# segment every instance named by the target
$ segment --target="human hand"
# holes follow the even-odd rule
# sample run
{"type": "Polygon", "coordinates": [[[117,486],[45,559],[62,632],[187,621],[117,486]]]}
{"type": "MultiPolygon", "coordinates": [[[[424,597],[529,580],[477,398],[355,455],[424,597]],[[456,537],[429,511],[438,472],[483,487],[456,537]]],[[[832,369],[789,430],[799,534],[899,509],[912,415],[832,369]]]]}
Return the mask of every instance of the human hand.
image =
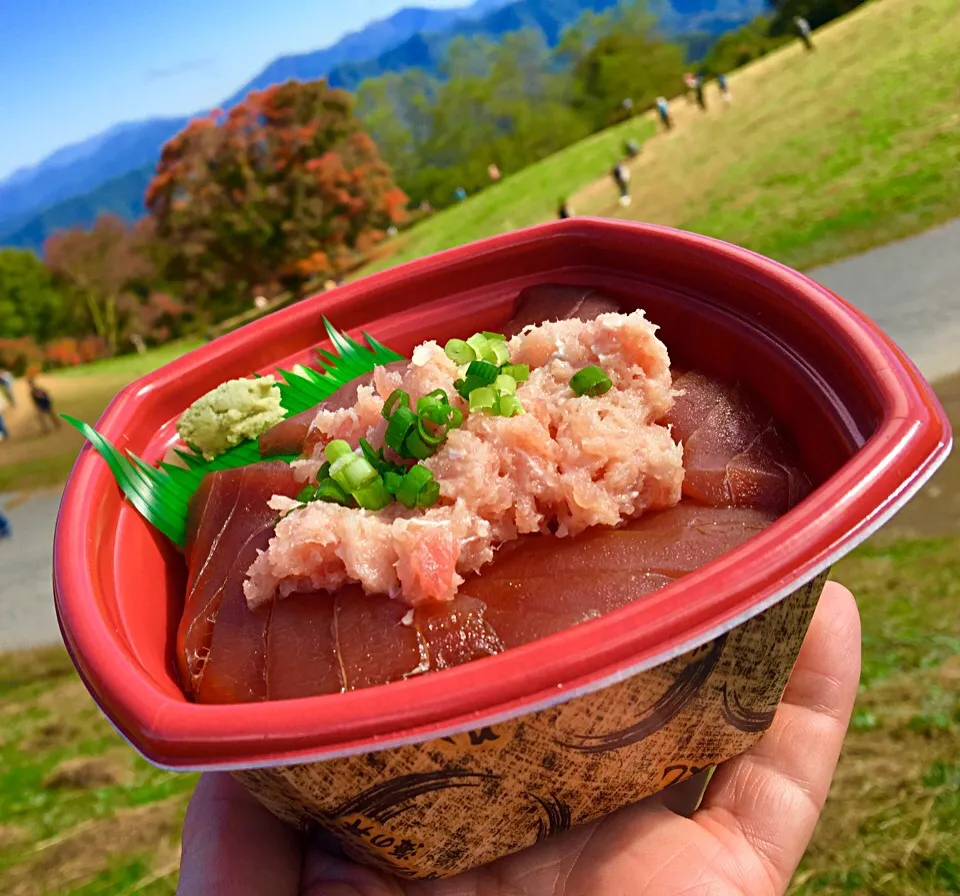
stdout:
{"type": "Polygon", "coordinates": [[[856,696],[860,670],[860,621],[854,599],[844,587],[829,582],[824,590],[781,705],[769,731],[751,750],[717,768],[700,807],[689,818],[676,813],[678,790],[669,791],[464,875],[435,882],[407,882],[352,862],[322,837],[303,841],[297,831],[278,821],[226,773],[203,775],[194,795],[185,821],[179,896],[641,896],[779,896],[783,894],[810,840],[828,792],[856,696]]]}

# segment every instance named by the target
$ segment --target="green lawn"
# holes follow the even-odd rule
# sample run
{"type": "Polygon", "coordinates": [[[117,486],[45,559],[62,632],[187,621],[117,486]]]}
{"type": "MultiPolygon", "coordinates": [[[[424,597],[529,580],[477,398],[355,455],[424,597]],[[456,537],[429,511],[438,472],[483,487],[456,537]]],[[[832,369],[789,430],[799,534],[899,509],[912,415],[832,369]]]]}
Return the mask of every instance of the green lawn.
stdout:
{"type": "Polygon", "coordinates": [[[623,135],[611,131],[574,146],[456,207],[443,212],[405,233],[395,254],[378,259],[363,274],[479,238],[552,218],[559,196],[571,193],[577,213],[634,218],[718,236],[804,269],[925,229],[960,214],[960,107],[956,101],[960,70],[960,5],[954,0],[876,0],[815,33],[816,51],[808,54],[795,42],[731,75],[732,105],[725,107],[713,85],[707,90],[708,112],[704,114],[680,98],[672,103],[676,130],[650,138],[633,166],[633,205],[621,210],[608,172],[623,135]]]}
{"type": "Polygon", "coordinates": [[[636,118],[588,138],[516,174],[425,221],[396,239],[397,250],[368,266],[359,273],[365,274],[487,236],[533,225],[556,215],[560,200],[569,197],[588,180],[608,174],[622,154],[624,141],[633,137],[640,144],[654,133],[654,125],[649,118],[636,118]]]}
{"type": "Polygon", "coordinates": [[[960,214],[960,111],[956,90],[960,78],[960,7],[955,0],[876,0],[816,35],[817,51],[808,55],[796,43],[730,79],[736,104],[726,111],[715,105],[709,118],[695,119],[669,150],[651,159],[649,212],[644,212],[645,199],[637,206],[639,215],[741,244],[800,268],[811,267],[916,232],[960,214]],[[689,183],[678,208],[665,194],[686,177],[689,183]]]}
{"type": "MultiPolygon", "coordinates": [[[[21,379],[15,386],[17,404],[6,416],[12,438],[0,444],[0,492],[25,490],[58,485],[66,479],[84,441],[78,432],[64,425],[57,431],[44,434],[32,412],[25,384],[21,379]]],[[[202,345],[202,341],[182,341],[150,350],[144,354],[127,355],[48,374],[40,374],[39,381],[52,395],[57,413],[66,413],[91,423],[95,422],[118,391],[132,381],[202,345]]]]}
{"type": "Polygon", "coordinates": [[[204,344],[204,340],[182,340],[147,350],[144,354],[130,354],[64,369],[56,373],[58,377],[71,378],[95,376],[102,377],[122,377],[132,380],[146,374],[204,344]]]}

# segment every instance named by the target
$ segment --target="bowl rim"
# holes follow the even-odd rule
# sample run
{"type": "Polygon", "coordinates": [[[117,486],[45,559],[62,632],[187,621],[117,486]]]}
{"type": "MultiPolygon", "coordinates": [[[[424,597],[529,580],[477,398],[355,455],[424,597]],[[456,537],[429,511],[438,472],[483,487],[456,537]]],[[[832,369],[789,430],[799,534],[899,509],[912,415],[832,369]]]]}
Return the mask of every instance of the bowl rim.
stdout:
{"type": "Polygon", "coordinates": [[[107,718],[136,750],[157,766],[181,770],[239,769],[323,760],[425,741],[497,723],[556,705],[611,685],[696,648],[772,606],[815,577],[879,528],[914,494],[945,459],[952,443],[949,423],[931,389],[912,362],[866,315],[811,279],[779,263],[729,243],[665,227],[605,219],[573,218],[509,233],[422,258],[299,302],[204,346],[123,388],[104,413],[97,427],[109,438],[119,437],[145,395],[172,387],[192,367],[210,365],[323,313],[331,317],[363,293],[537,241],[559,237],[604,238],[628,230],[648,240],[678,244],[785,286],[856,352],[883,397],[883,417],[878,429],[844,466],[807,499],[753,539],[659,591],[614,612],[504,653],[442,672],[349,693],[252,704],[202,705],[176,700],[160,690],[121,648],[123,638],[97,610],[95,579],[85,563],[85,548],[98,491],[114,485],[108,470],[89,445],[82,449],[64,491],[54,538],[54,598],[61,634],[81,677],[107,718]]]}

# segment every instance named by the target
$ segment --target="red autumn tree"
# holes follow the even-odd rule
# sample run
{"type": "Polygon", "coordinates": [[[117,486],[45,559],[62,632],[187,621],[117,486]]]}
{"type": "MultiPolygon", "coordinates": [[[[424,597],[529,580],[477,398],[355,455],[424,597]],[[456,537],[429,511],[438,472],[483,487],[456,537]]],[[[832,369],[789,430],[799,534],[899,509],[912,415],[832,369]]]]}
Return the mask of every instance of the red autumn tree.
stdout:
{"type": "Polygon", "coordinates": [[[146,202],[168,251],[168,277],[182,285],[187,300],[213,317],[223,317],[251,303],[257,292],[299,291],[310,280],[339,275],[357,248],[381,237],[384,230],[401,218],[406,201],[374,144],[353,114],[351,96],[320,81],[291,82],[254,93],[227,114],[218,112],[194,121],[164,147],[156,175],[147,190],[146,202]]]}
{"type": "Polygon", "coordinates": [[[124,306],[132,292],[139,290],[154,277],[155,271],[151,256],[152,224],[148,219],[131,227],[116,215],[104,214],[98,217],[91,230],[73,229],[57,232],[44,243],[44,259],[72,302],[73,314],[81,331],[92,331],[105,342],[111,355],[118,349],[126,321],[124,306]]]}

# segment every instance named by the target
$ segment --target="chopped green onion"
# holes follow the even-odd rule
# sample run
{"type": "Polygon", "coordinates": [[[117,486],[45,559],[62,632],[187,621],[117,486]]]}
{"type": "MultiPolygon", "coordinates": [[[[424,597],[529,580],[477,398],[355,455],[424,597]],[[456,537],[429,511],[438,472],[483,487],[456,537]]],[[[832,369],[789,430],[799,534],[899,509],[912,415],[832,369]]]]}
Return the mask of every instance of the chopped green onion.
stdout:
{"type": "Polygon", "coordinates": [[[489,341],[495,341],[506,342],[506,336],[502,334],[497,333],[488,331],[482,331],[482,335],[489,341]]]}
{"type": "Polygon", "coordinates": [[[382,410],[382,416],[386,419],[390,419],[398,409],[403,408],[409,410],[410,404],[409,395],[401,389],[397,389],[392,392],[384,404],[382,410]]]}
{"type": "Polygon", "coordinates": [[[359,446],[365,459],[377,470],[381,470],[384,464],[384,459],[382,453],[375,450],[369,442],[363,438],[359,438],[359,446]]]}
{"type": "Polygon", "coordinates": [[[510,361],[510,352],[506,342],[500,341],[491,341],[489,344],[493,352],[496,363],[498,367],[505,365],[510,361]]]}
{"type": "Polygon", "coordinates": [[[465,399],[469,399],[470,394],[476,389],[491,384],[486,381],[476,376],[472,376],[465,379],[456,381],[455,387],[460,395],[465,399]]]}
{"type": "Polygon", "coordinates": [[[434,479],[432,472],[418,463],[409,469],[396,492],[396,499],[409,509],[429,507],[436,503],[439,498],[439,485],[434,479]]]}
{"type": "Polygon", "coordinates": [[[420,414],[420,418],[437,426],[441,426],[450,429],[455,429],[461,427],[463,420],[463,415],[460,410],[449,405],[440,407],[428,408],[420,414]]]}
{"type": "Polygon", "coordinates": [[[494,412],[497,402],[497,393],[492,387],[481,387],[473,390],[469,396],[469,408],[471,412],[483,410],[494,412]]]}
{"type": "Polygon", "coordinates": [[[427,444],[420,436],[418,431],[414,430],[409,433],[404,442],[403,448],[404,448],[403,456],[414,458],[418,460],[422,460],[431,456],[434,452],[434,447],[427,444]]]}
{"type": "Polygon", "coordinates": [[[431,408],[442,407],[449,404],[449,399],[445,391],[441,389],[437,389],[418,399],[416,411],[418,415],[422,414],[426,409],[431,408]]]}
{"type": "Polygon", "coordinates": [[[383,481],[386,489],[391,495],[395,495],[402,483],[405,475],[403,473],[391,470],[387,472],[383,475],[383,481]]]}
{"type": "Polygon", "coordinates": [[[330,464],[334,464],[339,458],[348,454],[353,454],[353,450],[347,442],[343,440],[334,440],[327,445],[324,452],[327,460],[330,464]]]}
{"type": "Polygon", "coordinates": [[[613,383],[600,367],[593,365],[584,368],[576,373],[570,380],[570,386],[578,396],[596,397],[604,394],[609,391],[613,383]]]}
{"type": "Polygon", "coordinates": [[[447,357],[451,359],[455,364],[462,365],[477,359],[477,352],[466,341],[458,339],[452,339],[447,342],[444,350],[447,357]]]}
{"type": "Polygon", "coordinates": [[[494,386],[501,395],[506,394],[515,394],[517,387],[517,381],[511,376],[505,374],[501,374],[495,379],[494,386]]]}
{"type": "Polygon", "coordinates": [[[353,494],[379,477],[377,471],[365,458],[351,454],[341,456],[331,466],[330,477],[349,494],[353,494]]]}
{"type": "Polygon", "coordinates": [[[469,363],[466,380],[473,378],[481,380],[484,385],[492,384],[497,378],[499,371],[498,366],[484,360],[480,360],[469,363]]]}
{"type": "Polygon", "coordinates": [[[526,382],[529,379],[530,371],[529,365],[504,365],[501,369],[502,374],[510,376],[518,383],[526,382]]]}
{"type": "Polygon", "coordinates": [[[417,502],[417,506],[424,509],[433,506],[439,501],[440,495],[440,484],[434,480],[425,485],[421,490],[418,496],[417,502]]]}
{"type": "Polygon", "coordinates": [[[477,359],[494,361],[492,347],[486,337],[479,333],[470,337],[466,340],[467,344],[476,354],[477,359]]]}
{"type": "Polygon", "coordinates": [[[426,425],[427,422],[422,415],[417,422],[417,433],[422,442],[427,446],[433,448],[441,444],[444,440],[446,435],[445,431],[442,431],[438,434],[429,430],[426,425]]]}
{"type": "Polygon", "coordinates": [[[370,483],[354,493],[354,497],[361,508],[373,511],[382,509],[391,503],[392,496],[384,484],[383,480],[377,477],[370,483]]]}
{"type": "Polygon", "coordinates": [[[398,407],[389,419],[386,432],[384,437],[386,444],[398,454],[402,456],[405,442],[409,434],[417,427],[417,417],[409,407],[398,407]]]}
{"type": "Polygon", "coordinates": [[[316,488],[315,493],[315,500],[330,503],[334,503],[344,506],[349,506],[351,502],[351,496],[343,489],[332,478],[328,478],[321,481],[316,488]]]}
{"type": "Polygon", "coordinates": [[[525,412],[519,399],[514,394],[503,394],[499,400],[499,410],[500,416],[509,418],[510,417],[524,414],[525,412]]]}
{"type": "Polygon", "coordinates": [[[307,485],[297,496],[296,500],[300,502],[306,503],[316,499],[317,495],[317,486],[311,485],[307,485]]]}
{"type": "Polygon", "coordinates": [[[355,456],[355,460],[346,466],[342,473],[340,483],[353,495],[378,478],[378,470],[364,458],[355,456]]]}

